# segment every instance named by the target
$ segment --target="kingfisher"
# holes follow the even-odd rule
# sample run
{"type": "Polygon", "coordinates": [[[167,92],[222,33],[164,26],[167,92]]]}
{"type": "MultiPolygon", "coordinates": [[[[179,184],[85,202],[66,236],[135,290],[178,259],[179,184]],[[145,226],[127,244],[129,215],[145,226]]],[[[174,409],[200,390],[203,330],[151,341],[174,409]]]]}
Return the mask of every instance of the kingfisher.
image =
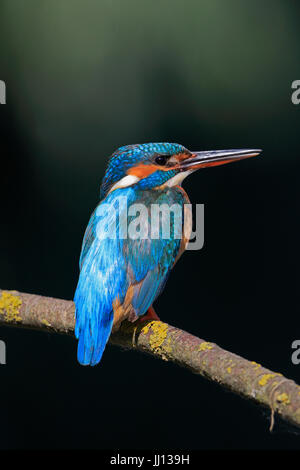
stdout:
{"type": "Polygon", "coordinates": [[[184,179],[199,169],[220,165],[259,155],[260,149],[240,149],[205,151],[190,151],[183,146],[175,143],[146,143],[120,147],[110,157],[100,190],[100,202],[92,214],[84,235],[79,262],[80,272],[74,299],[75,305],[75,335],[78,340],[77,357],[80,364],[94,366],[99,363],[111,333],[118,330],[123,321],[133,322],[159,319],[153,307],[154,302],[163,290],[171,270],[187,247],[192,227],[191,211],[187,211],[188,216],[181,215],[179,226],[175,222],[175,216],[168,218],[163,215],[155,219],[157,227],[153,230],[154,219],[151,214],[153,206],[180,207],[184,215],[184,207],[191,207],[188,195],[181,186],[184,179]],[[143,209],[143,217],[135,217],[129,210],[134,206],[143,209]],[[162,232],[167,223],[172,227],[167,236],[162,232]],[[129,225],[139,229],[126,233],[129,225]],[[137,218],[140,224],[135,224],[137,218]]]}

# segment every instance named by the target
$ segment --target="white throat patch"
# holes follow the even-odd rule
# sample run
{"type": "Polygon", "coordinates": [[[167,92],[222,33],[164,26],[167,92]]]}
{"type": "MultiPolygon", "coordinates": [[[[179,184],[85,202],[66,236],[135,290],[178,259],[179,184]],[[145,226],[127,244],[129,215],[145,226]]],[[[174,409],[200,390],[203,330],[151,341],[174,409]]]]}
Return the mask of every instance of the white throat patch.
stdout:
{"type": "Polygon", "coordinates": [[[186,170],[188,171],[178,173],[178,174],[168,180],[165,184],[166,186],[170,187],[174,186],[181,185],[182,181],[190,174],[194,171],[192,170],[186,170]]]}
{"type": "Polygon", "coordinates": [[[123,188],[130,186],[136,183],[140,180],[140,178],[134,175],[127,175],[113,185],[110,190],[109,193],[116,189],[123,188]]]}

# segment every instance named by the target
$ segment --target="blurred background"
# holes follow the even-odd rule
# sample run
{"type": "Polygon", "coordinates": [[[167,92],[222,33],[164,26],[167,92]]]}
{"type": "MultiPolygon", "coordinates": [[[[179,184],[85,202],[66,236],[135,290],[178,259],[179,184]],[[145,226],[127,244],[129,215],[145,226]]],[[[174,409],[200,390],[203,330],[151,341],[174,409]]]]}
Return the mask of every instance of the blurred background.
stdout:
{"type": "MultiPolygon", "coordinates": [[[[300,337],[299,298],[299,129],[300,107],[291,103],[291,83],[300,78],[299,45],[299,3],[295,0],[250,1],[242,0],[142,0],[0,0],[0,79],[7,83],[7,104],[0,107],[1,203],[0,288],[71,299],[75,291],[82,237],[90,215],[98,202],[100,186],[108,156],[121,145],[146,142],[178,142],[192,150],[231,148],[263,148],[262,157],[196,173],[183,183],[193,203],[205,203],[205,245],[201,251],[185,253],[173,271],[164,292],[155,305],[161,319],[300,382],[300,366],[291,364],[292,342],[300,337]]],[[[7,365],[0,366],[1,406],[0,448],[90,448],[267,449],[299,447],[299,434],[277,420],[273,434],[268,433],[270,414],[188,371],[140,354],[108,346],[100,366],[86,369],[76,362],[76,341],[72,338],[16,329],[0,328],[0,338],[7,343],[7,365]]]]}

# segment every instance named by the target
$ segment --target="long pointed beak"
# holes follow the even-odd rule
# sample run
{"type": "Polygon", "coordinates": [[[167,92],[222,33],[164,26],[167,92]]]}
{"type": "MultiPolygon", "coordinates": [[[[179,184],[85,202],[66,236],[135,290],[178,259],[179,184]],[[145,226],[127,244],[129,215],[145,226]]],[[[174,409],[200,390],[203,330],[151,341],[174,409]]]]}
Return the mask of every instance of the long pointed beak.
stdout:
{"type": "Polygon", "coordinates": [[[232,149],[230,150],[223,150],[207,151],[193,152],[192,157],[185,159],[180,162],[180,168],[182,171],[191,170],[213,166],[217,166],[236,161],[252,157],[259,155],[263,151],[259,149],[232,149]]]}

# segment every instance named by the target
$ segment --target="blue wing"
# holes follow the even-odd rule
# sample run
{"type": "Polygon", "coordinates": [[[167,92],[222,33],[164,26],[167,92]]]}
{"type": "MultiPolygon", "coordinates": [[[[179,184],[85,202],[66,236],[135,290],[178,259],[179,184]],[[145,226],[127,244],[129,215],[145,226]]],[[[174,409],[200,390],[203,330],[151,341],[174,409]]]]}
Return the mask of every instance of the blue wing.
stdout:
{"type": "MultiPolygon", "coordinates": [[[[75,335],[79,339],[77,356],[80,363],[84,365],[95,365],[100,361],[113,325],[113,303],[118,299],[119,303],[123,304],[128,288],[132,288],[132,296],[131,303],[136,315],[141,316],[145,313],[162,290],[180,247],[181,240],[173,235],[168,239],[151,239],[150,235],[143,239],[124,238],[121,234],[125,219],[127,228],[133,218],[123,219],[127,214],[127,207],[137,200],[137,195],[131,187],[120,190],[116,190],[107,196],[98,206],[92,215],[85,233],[80,259],[80,275],[74,299],[76,307],[76,318],[75,335]],[[113,206],[117,211],[106,209],[113,206]]],[[[152,192],[158,204],[159,192],[152,192]]],[[[179,193],[178,197],[183,198],[179,193]]]]}

